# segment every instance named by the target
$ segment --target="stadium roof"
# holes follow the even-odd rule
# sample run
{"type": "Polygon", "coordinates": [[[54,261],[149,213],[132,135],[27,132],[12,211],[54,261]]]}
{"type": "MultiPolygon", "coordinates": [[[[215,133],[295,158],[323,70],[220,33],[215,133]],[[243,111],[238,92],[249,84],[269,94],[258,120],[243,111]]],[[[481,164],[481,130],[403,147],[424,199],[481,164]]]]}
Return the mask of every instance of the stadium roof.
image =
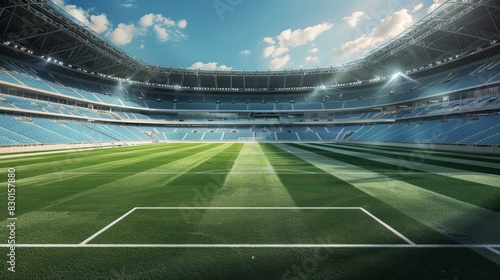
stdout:
{"type": "Polygon", "coordinates": [[[0,0],[0,37],[3,54],[41,65],[49,63],[58,67],[61,72],[80,72],[95,76],[95,79],[112,79],[174,89],[245,91],[290,90],[322,87],[325,88],[354,85],[386,78],[397,72],[413,73],[440,66],[482,52],[497,48],[500,37],[500,0],[471,0],[449,1],[404,32],[375,50],[358,59],[340,67],[292,70],[266,71],[205,70],[168,67],[150,64],[133,57],[101,37],[90,29],[67,14],[49,1],[43,0],[0,0]]]}

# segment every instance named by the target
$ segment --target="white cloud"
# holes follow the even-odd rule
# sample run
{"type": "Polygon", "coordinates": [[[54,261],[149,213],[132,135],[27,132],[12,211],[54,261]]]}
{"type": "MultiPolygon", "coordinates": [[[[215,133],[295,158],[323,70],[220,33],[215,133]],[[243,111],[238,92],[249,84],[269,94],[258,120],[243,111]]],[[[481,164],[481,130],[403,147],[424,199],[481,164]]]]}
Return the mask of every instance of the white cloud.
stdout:
{"type": "Polygon", "coordinates": [[[144,44],[141,44],[139,48],[140,50],[144,50],[145,46],[144,44]]]}
{"type": "MultiPolygon", "coordinates": [[[[315,46],[313,42],[319,35],[333,27],[333,24],[324,22],[304,29],[298,29],[294,30],[288,29],[281,32],[278,36],[272,37],[264,37],[263,42],[269,45],[264,48],[262,56],[266,58],[272,57],[273,58],[269,63],[269,69],[273,70],[280,69],[290,61],[291,57],[288,53],[291,48],[295,48],[304,45],[308,43],[312,43],[311,46],[315,46]]],[[[316,54],[319,50],[314,47],[309,51],[316,54]]]]}
{"type": "Polygon", "coordinates": [[[266,58],[270,57],[276,49],[276,47],[274,46],[269,46],[265,48],[263,52],[263,57],[266,58]]]}
{"type": "Polygon", "coordinates": [[[274,39],[270,37],[265,37],[263,40],[264,42],[269,44],[271,45],[275,45],[276,43],[274,39]]]}
{"type": "Polygon", "coordinates": [[[109,29],[110,25],[110,23],[105,14],[101,14],[99,15],[91,15],[90,17],[90,21],[87,25],[96,32],[100,34],[104,33],[105,32],[109,29]]]}
{"type": "Polygon", "coordinates": [[[154,14],[150,13],[151,14],[147,14],[141,17],[139,21],[140,26],[144,27],[145,28],[152,26],[154,23],[154,14]]]}
{"type": "Polygon", "coordinates": [[[154,30],[158,40],[161,42],[166,42],[171,39],[178,40],[186,38],[186,37],[181,31],[175,30],[174,26],[180,29],[185,29],[187,26],[187,20],[183,19],[177,22],[160,14],[149,13],[145,15],[140,18],[139,23],[141,27],[146,29],[152,26],[154,30]]]}
{"type": "Polygon", "coordinates": [[[424,7],[424,5],[422,2],[414,6],[413,11],[412,9],[411,13],[414,13],[420,10],[424,7]]]}
{"type": "Polygon", "coordinates": [[[64,7],[64,0],[52,0],[53,3],[58,6],[62,8],[64,7]]]}
{"type": "MultiPolygon", "coordinates": [[[[183,19],[177,22],[161,14],[150,13],[143,16],[139,19],[137,27],[132,23],[119,23],[117,27],[113,28],[105,13],[97,15],[91,14],[92,9],[86,10],[75,5],[66,5],[64,0],[53,0],[53,2],[64,10],[69,14],[99,34],[103,34],[114,43],[120,46],[131,43],[135,36],[146,36],[152,26],[157,38],[159,42],[165,42],[169,40],[178,40],[185,39],[186,35],[179,30],[187,28],[187,20],[183,19]]],[[[122,7],[131,8],[136,6],[136,0],[119,0],[115,3],[122,7]]]]}
{"type": "Polygon", "coordinates": [[[269,64],[269,69],[272,70],[276,70],[280,69],[286,64],[290,61],[290,55],[286,54],[288,55],[286,55],[282,57],[273,59],[269,64]]]}
{"type": "Polygon", "coordinates": [[[231,70],[232,68],[225,65],[220,65],[219,67],[217,62],[204,63],[200,62],[195,62],[190,68],[196,69],[211,70],[231,70]]]}
{"type": "Polygon", "coordinates": [[[108,34],[107,34],[111,41],[114,43],[119,46],[129,44],[137,33],[138,33],[138,29],[132,24],[128,24],[120,23],[117,28],[112,31],[108,34]]]}
{"type": "Polygon", "coordinates": [[[365,13],[361,11],[357,11],[352,14],[352,15],[348,17],[344,17],[343,20],[345,20],[350,27],[356,27],[360,20],[364,18],[369,19],[370,17],[365,14],[365,13]]]}
{"type": "Polygon", "coordinates": [[[166,18],[161,15],[157,15],[159,19],[158,21],[161,22],[163,22],[163,24],[169,27],[175,26],[176,24],[177,23],[169,18],[166,18]]]}
{"type": "Polygon", "coordinates": [[[185,29],[187,26],[187,20],[185,19],[183,19],[178,22],[178,27],[181,29],[185,29]]]}
{"type": "Polygon", "coordinates": [[[315,54],[313,53],[318,53],[319,49],[317,48],[311,48],[313,49],[309,50],[309,52],[315,54]]]}
{"type": "Polygon", "coordinates": [[[103,13],[98,15],[91,15],[89,10],[85,10],[82,8],[75,5],[66,5],[64,0],[54,0],[53,3],[60,7],[67,13],[96,32],[101,34],[107,31],[110,27],[110,22],[106,14],[103,13]]]}
{"type": "Polygon", "coordinates": [[[393,38],[401,33],[411,26],[414,22],[413,18],[406,8],[398,11],[381,21],[380,25],[374,28],[368,33],[361,36],[354,40],[345,43],[341,48],[334,51],[335,55],[341,56],[341,58],[347,58],[352,55],[375,47],[389,39],[393,38]]]}
{"type": "Polygon", "coordinates": [[[435,9],[439,8],[442,4],[446,2],[446,0],[433,0],[433,4],[427,9],[427,12],[430,13],[434,11],[435,9]]]}
{"type": "Polygon", "coordinates": [[[251,52],[250,50],[242,50],[240,53],[241,55],[248,56],[252,53],[251,52]]]}
{"type": "Polygon", "coordinates": [[[306,62],[311,63],[315,63],[319,61],[319,58],[315,56],[307,56],[305,59],[306,62]]]}
{"type": "Polygon", "coordinates": [[[274,58],[282,55],[288,52],[289,50],[288,48],[284,47],[279,47],[277,48],[273,51],[272,56],[274,58]]]}
{"type": "Polygon", "coordinates": [[[169,36],[168,32],[166,28],[162,27],[159,25],[155,24],[154,27],[154,29],[157,35],[158,40],[162,42],[166,42],[169,38],[169,36]]]}
{"type": "Polygon", "coordinates": [[[288,29],[283,31],[276,37],[279,41],[279,45],[283,47],[297,47],[305,44],[309,42],[313,42],[316,38],[318,36],[322,33],[332,28],[334,24],[328,23],[322,23],[317,25],[303,29],[298,29],[294,30],[288,29]]]}
{"type": "Polygon", "coordinates": [[[272,56],[274,58],[282,55],[287,53],[289,50],[288,48],[284,47],[268,46],[270,47],[266,47],[263,52],[263,57],[266,58],[270,57],[272,56]]]}

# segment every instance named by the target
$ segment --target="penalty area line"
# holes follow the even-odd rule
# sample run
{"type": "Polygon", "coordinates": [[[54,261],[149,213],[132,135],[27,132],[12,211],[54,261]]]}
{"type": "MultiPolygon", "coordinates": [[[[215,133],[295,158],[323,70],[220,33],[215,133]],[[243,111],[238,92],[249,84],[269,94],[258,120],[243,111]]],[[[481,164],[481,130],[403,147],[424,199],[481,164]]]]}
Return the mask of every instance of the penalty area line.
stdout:
{"type": "Polygon", "coordinates": [[[117,223],[129,215],[137,209],[138,208],[134,208],[132,209],[117,219],[91,236],[85,240],[80,243],[80,245],[85,245],[92,240],[117,223]]]}
{"type": "Polygon", "coordinates": [[[372,218],[380,224],[395,234],[399,237],[406,242],[411,245],[416,245],[415,243],[393,228],[381,220],[371,213],[365,209],[361,207],[359,208],[366,214],[372,218]]]}
{"type": "Polygon", "coordinates": [[[492,247],[487,247],[485,248],[492,252],[500,256],[500,250],[498,249],[496,249],[492,247]]]}
{"type": "Polygon", "coordinates": [[[363,208],[357,207],[261,207],[255,206],[257,207],[136,207],[135,210],[360,210],[363,208]]]}

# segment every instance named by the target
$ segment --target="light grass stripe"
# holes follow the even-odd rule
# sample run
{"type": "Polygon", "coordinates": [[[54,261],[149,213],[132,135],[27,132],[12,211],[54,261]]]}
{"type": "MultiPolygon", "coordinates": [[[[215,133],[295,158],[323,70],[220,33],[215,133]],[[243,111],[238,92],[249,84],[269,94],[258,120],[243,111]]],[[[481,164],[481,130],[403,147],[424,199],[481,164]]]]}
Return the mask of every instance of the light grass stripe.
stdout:
{"type": "MultiPolygon", "coordinates": [[[[416,170],[423,171],[428,173],[442,175],[462,180],[486,185],[498,188],[500,188],[500,175],[488,174],[451,168],[429,164],[408,161],[402,158],[400,159],[396,159],[379,155],[375,155],[363,152],[371,149],[360,149],[359,152],[350,151],[342,149],[341,147],[331,146],[328,147],[308,144],[304,144],[304,146],[322,149],[322,150],[329,151],[346,155],[358,157],[382,163],[403,167],[408,167],[416,170]]],[[[461,163],[463,162],[459,159],[455,159],[454,162],[461,163]]]]}
{"type": "MultiPolygon", "coordinates": [[[[419,144],[415,147],[406,147],[386,145],[379,145],[375,144],[374,147],[380,148],[381,150],[385,150],[398,152],[401,151],[406,152],[410,151],[418,153],[425,151],[425,153],[444,156],[449,156],[451,157],[459,155],[460,157],[464,157],[473,159],[479,159],[496,160],[500,159],[498,154],[492,154],[490,155],[485,153],[475,152],[468,152],[465,154],[458,154],[461,152],[451,150],[449,151],[436,149],[436,146],[431,145],[419,144]]],[[[341,144],[350,147],[357,146],[362,146],[365,144],[345,143],[341,144]]]]}
{"type": "MultiPolygon", "coordinates": [[[[450,158],[445,155],[431,155],[433,154],[424,150],[420,151],[389,151],[385,150],[377,149],[377,147],[370,147],[355,145],[347,145],[346,148],[353,149],[360,151],[368,151],[387,154],[390,155],[409,157],[414,157],[415,160],[424,159],[434,160],[453,163],[457,163],[466,165],[479,166],[500,169],[500,164],[489,162],[484,162],[479,160],[469,159],[450,158]]],[[[448,168],[451,170],[454,170],[460,173],[460,171],[467,173],[477,173],[475,172],[466,171],[459,169],[448,168]]],[[[338,148],[342,149],[343,145],[327,145],[333,148],[338,148]]],[[[420,164],[417,162],[413,162],[413,164],[420,164]]]]}
{"type": "Polygon", "coordinates": [[[284,144],[274,144],[279,148],[289,151],[305,161],[346,182],[366,193],[384,202],[421,223],[461,243],[491,243],[495,244],[500,243],[500,214],[442,195],[420,188],[402,181],[394,180],[382,174],[369,171],[358,166],[352,165],[284,144]],[[345,171],[360,171],[358,175],[354,173],[346,174],[345,171]]]}
{"type": "MultiPolygon", "coordinates": [[[[153,172],[150,174],[143,174],[143,172],[134,173],[130,176],[126,176],[110,183],[99,186],[80,193],[67,197],[39,210],[41,211],[72,200],[85,195],[94,195],[102,191],[109,193],[112,189],[122,193],[129,187],[136,185],[140,182],[141,190],[146,190],[149,188],[156,188],[159,186],[165,185],[181,176],[215,156],[231,146],[233,144],[224,144],[192,155],[187,157],[172,161],[162,165],[156,166],[148,170],[147,172],[153,172]],[[164,174],[162,170],[173,170],[175,174],[164,174]]],[[[135,187],[131,189],[135,191],[135,187]]],[[[168,153],[170,156],[172,153],[168,153]]]]}
{"type": "Polygon", "coordinates": [[[241,150],[230,171],[226,177],[220,193],[213,198],[210,206],[277,206],[296,206],[292,198],[278,176],[264,153],[261,149],[259,144],[246,143],[241,150]]]}
{"type": "MultiPolygon", "coordinates": [[[[98,164],[65,170],[65,172],[82,172],[82,174],[77,173],[71,174],[57,171],[68,167],[63,164],[69,165],[72,163],[64,162],[63,160],[49,163],[41,163],[47,165],[49,164],[53,166],[53,172],[45,174],[24,178],[19,178],[16,180],[18,184],[26,186],[35,185],[39,186],[50,185],[62,181],[77,178],[92,172],[100,172],[120,167],[129,164],[141,162],[145,162],[152,159],[171,155],[209,145],[210,144],[198,145],[188,146],[171,150],[166,150],[162,151],[162,148],[158,147],[158,153],[150,153],[150,152],[130,158],[122,158],[122,155],[116,156],[113,154],[102,156],[98,155],[98,157],[102,163],[98,164]]],[[[23,166],[18,166],[15,170],[23,170],[23,166]]],[[[7,184],[3,182],[0,186],[7,184]]],[[[79,160],[76,158],[72,160],[79,160]]]]}
{"type": "MultiPolygon", "coordinates": [[[[145,192],[151,189],[162,187],[184,174],[182,171],[188,171],[196,167],[229,148],[233,144],[222,144],[186,157],[171,161],[166,161],[165,164],[155,167],[149,170],[176,170],[177,174],[172,176],[170,175],[144,175],[139,172],[131,176],[126,176],[110,183],[104,184],[54,201],[50,204],[36,211],[23,214],[18,216],[18,219],[23,221],[23,228],[27,229],[38,226],[42,223],[45,216],[43,214],[47,211],[60,205],[66,203],[70,203],[74,200],[87,197],[101,197],[103,205],[95,205],[92,207],[112,207],[112,205],[107,205],[107,197],[116,197],[118,193],[126,198],[128,193],[132,194],[138,191],[145,192]]],[[[66,222],[70,226],[75,221],[73,216],[65,216],[66,222]]],[[[130,196],[129,201],[133,202],[134,197],[130,196]]],[[[103,220],[104,223],[110,223],[103,220]]]]}
{"type": "MultiPolygon", "coordinates": [[[[288,191],[275,172],[272,166],[261,148],[259,144],[250,143],[246,143],[242,148],[231,169],[231,171],[226,177],[223,186],[216,193],[210,202],[209,207],[227,207],[231,206],[244,207],[296,207],[295,203],[288,191]],[[255,172],[259,172],[264,174],[251,174],[255,172]]],[[[256,217],[247,217],[233,211],[228,212],[226,215],[219,215],[213,211],[206,211],[202,218],[198,222],[198,229],[205,232],[209,229],[211,225],[244,223],[248,224],[257,223],[264,225],[270,230],[277,229],[281,229],[285,236],[280,237],[284,239],[293,241],[306,240],[311,238],[304,223],[304,218],[300,212],[291,217],[284,212],[262,214],[260,219],[256,220],[256,217]]],[[[266,234],[272,236],[272,233],[266,234]]]]}
{"type": "MultiPolygon", "coordinates": [[[[266,170],[258,171],[260,170],[246,171],[241,171],[237,173],[229,169],[224,170],[218,170],[200,171],[186,172],[182,172],[183,174],[202,175],[210,175],[214,174],[219,175],[225,175],[231,173],[239,175],[260,175],[283,174],[323,174],[323,172],[313,172],[294,169],[276,169],[273,171],[266,170]]],[[[67,172],[57,172],[52,174],[69,175],[74,175],[78,174],[83,175],[128,175],[135,174],[135,172],[77,172],[69,171],[67,172]]],[[[172,171],[168,171],[154,172],[146,171],[142,174],[178,174],[179,172],[172,171]]]]}

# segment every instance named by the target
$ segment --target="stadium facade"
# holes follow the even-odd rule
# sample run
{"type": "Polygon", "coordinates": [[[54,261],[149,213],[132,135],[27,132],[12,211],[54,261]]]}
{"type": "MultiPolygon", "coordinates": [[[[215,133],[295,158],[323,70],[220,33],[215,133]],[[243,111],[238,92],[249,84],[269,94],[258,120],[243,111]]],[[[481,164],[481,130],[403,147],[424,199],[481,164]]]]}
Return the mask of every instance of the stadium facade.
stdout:
{"type": "Polygon", "coordinates": [[[168,142],[185,141],[327,142],[338,141],[414,145],[442,145],[450,147],[480,147],[498,150],[500,143],[500,0],[465,0],[448,2],[397,37],[359,59],[340,67],[274,71],[212,71],[159,66],[140,61],[105,40],[48,1],[0,0],[0,145],[8,147],[55,144],[168,142]]]}

